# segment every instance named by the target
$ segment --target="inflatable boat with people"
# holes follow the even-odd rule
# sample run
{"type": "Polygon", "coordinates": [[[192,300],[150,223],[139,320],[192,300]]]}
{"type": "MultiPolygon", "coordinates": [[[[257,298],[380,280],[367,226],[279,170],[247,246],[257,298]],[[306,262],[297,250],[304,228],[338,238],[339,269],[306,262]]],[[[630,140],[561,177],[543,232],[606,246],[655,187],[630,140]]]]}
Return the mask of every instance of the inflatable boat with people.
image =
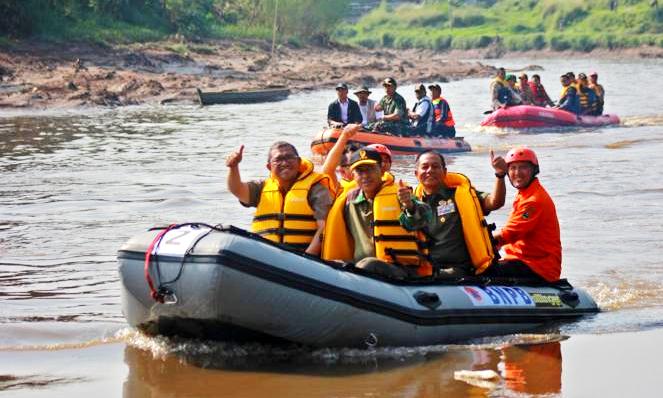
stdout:
{"type": "Polygon", "coordinates": [[[550,284],[525,280],[493,279],[475,277],[453,280],[425,277],[413,280],[390,280],[367,274],[347,263],[327,262],[280,245],[238,228],[188,223],[149,230],[132,238],[122,246],[118,253],[123,312],[129,324],[150,334],[233,340],[266,338],[320,347],[412,346],[442,344],[479,337],[528,331],[553,322],[574,320],[600,310],[587,293],[563,280],[550,284]]]}
{"type": "Polygon", "coordinates": [[[597,127],[611,125],[618,125],[620,122],[619,116],[612,114],[605,114],[598,116],[579,116],[565,110],[528,105],[520,105],[497,109],[490,114],[482,121],[481,126],[489,126],[501,128],[511,128],[515,129],[569,127],[597,127]]]}
{"type": "MultiPolygon", "coordinates": [[[[442,154],[446,153],[467,152],[471,151],[471,146],[461,137],[450,138],[417,136],[410,137],[406,137],[374,132],[359,132],[354,135],[350,141],[358,143],[362,146],[374,144],[382,144],[389,148],[393,154],[402,155],[412,155],[432,150],[442,154]]],[[[329,129],[325,128],[317,134],[316,134],[311,143],[311,149],[314,154],[322,155],[326,155],[331,149],[340,136],[342,129],[329,129]]]]}

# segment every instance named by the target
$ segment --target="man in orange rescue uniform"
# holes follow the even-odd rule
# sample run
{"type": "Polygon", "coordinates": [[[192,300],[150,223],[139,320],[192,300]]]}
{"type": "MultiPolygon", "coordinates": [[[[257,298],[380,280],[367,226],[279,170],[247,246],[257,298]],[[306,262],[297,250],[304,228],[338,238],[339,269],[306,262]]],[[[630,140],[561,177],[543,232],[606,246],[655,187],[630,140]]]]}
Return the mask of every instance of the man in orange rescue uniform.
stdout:
{"type": "Polygon", "coordinates": [[[504,227],[495,236],[499,244],[504,249],[505,257],[499,264],[491,267],[487,270],[486,275],[494,276],[542,278],[550,282],[556,281],[560,279],[562,251],[560,239],[560,229],[554,203],[536,176],[539,172],[539,163],[535,153],[530,148],[518,147],[509,151],[506,157],[508,168],[508,176],[511,183],[518,191],[513,205],[513,209],[504,227]]]}
{"type": "Polygon", "coordinates": [[[287,142],[280,141],[274,143],[270,148],[268,154],[267,168],[270,172],[270,176],[267,180],[243,182],[239,172],[239,164],[242,160],[244,145],[226,157],[226,165],[229,169],[227,184],[229,190],[244,206],[257,208],[252,225],[252,231],[276,243],[282,243],[312,255],[319,255],[321,248],[321,237],[324,230],[326,218],[333,201],[330,185],[329,177],[313,171],[313,164],[308,160],[300,158],[295,147],[287,142]]]}

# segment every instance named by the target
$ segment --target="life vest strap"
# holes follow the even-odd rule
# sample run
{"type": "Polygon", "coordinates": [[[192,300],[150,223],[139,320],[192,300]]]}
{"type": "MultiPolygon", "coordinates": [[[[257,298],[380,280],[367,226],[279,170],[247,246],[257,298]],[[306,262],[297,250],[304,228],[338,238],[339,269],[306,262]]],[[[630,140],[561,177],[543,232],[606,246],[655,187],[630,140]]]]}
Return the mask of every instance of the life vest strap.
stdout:
{"type": "Polygon", "coordinates": [[[266,214],[254,216],[253,221],[255,222],[259,221],[276,220],[281,221],[288,220],[311,221],[316,221],[313,215],[294,214],[276,213],[270,213],[266,214]]]}
{"type": "Polygon", "coordinates": [[[309,245],[309,243],[286,243],[284,244],[295,249],[299,251],[303,251],[307,249],[309,245]]]}
{"type": "Polygon", "coordinates": [[[397,220],[375,220],[372,222],[372,226],[393,226],[397,227],[401,226],[400,222],[397,220]]]}
{"type": "Polygon", "coordinates": [[[417,267],[422,264],[410,264],[404,263],[399,261],[399,258],[407,257],[410,258],[417,258],[421,259],[428,260],[427,256],[423,254],[416,250],[403,249],[385,248],[385,254],[391,257],[395,264],[403,266],[412,266],[417,267]]]}
{"type": "Polygon", "coordinates": [[[373,238],[376,242],[380,241],[395,242],[401,241],[406,242],[416,242],[418,241],[416,237],[411,235],[387,235],[381,234],[383,235],[378,235],[373,238]]]}
{"type": "Polygon", "coordinates": [[[262,236],[267,235],[275,234],[281,236],[291,235],[308,236],[314,236],[318,229],[303,229],[281,228],[269,228],[254,232],[262,236]]]}

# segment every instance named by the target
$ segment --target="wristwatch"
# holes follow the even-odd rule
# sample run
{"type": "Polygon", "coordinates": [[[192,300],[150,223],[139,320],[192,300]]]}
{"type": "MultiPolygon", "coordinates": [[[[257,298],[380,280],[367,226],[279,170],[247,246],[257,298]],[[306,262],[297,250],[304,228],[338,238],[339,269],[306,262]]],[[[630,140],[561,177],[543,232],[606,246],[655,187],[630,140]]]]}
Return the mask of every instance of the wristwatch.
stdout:
{"type": "Polygon", "coordinates": [[[495,177],[499,178],[500,179],[506,178],[505,177],[507,173],[505,172],[506,173],[498,174],[500,173],[495,173],[495,177]]]}

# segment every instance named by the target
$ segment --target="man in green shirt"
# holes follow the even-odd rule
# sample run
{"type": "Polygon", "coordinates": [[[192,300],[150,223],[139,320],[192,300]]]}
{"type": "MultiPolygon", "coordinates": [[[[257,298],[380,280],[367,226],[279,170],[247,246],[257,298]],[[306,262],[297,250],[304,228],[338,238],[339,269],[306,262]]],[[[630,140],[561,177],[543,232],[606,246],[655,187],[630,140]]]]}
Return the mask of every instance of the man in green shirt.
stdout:
{"type": "MultiPolygon", "coordinates": [[[[433,264],[439,269],[439,274],[451,277],[462,277],[473,273],[473,266],[464,236],[460,213],[456,204],[455,187],[447,187],[444,183],[447,172],[446,166],[443,156],[433,151],[429,151],[420,154],[416,160],[416,168],[415,173],[422,189],[421,201],[429,206],[430,215],[416,216],[404,212],[400,220],[406,230],[422,230],[428,238],[429,255],[433,264]]],[[[495,172],[496,180],[492,194],[476,192],[484,214],[500,208],[504,205],[506,190],[504,180],[507,168],[505,160],[500,156],[495,156],[491,150],[491,164],[495,172]]]]}
{"type": "Polygon", "coordinates": [[[401,95],[396,92],[397,84],[394,78],[388,77],[383,82],[383,86],[385,90],[386,94],[376,106],[376,111],[383,113],[383,117],[371,126],[371,130],[390,133],[396,135],[400,135],[407,136],[409,123],[408,114],[405,100],[401,95]]]}

